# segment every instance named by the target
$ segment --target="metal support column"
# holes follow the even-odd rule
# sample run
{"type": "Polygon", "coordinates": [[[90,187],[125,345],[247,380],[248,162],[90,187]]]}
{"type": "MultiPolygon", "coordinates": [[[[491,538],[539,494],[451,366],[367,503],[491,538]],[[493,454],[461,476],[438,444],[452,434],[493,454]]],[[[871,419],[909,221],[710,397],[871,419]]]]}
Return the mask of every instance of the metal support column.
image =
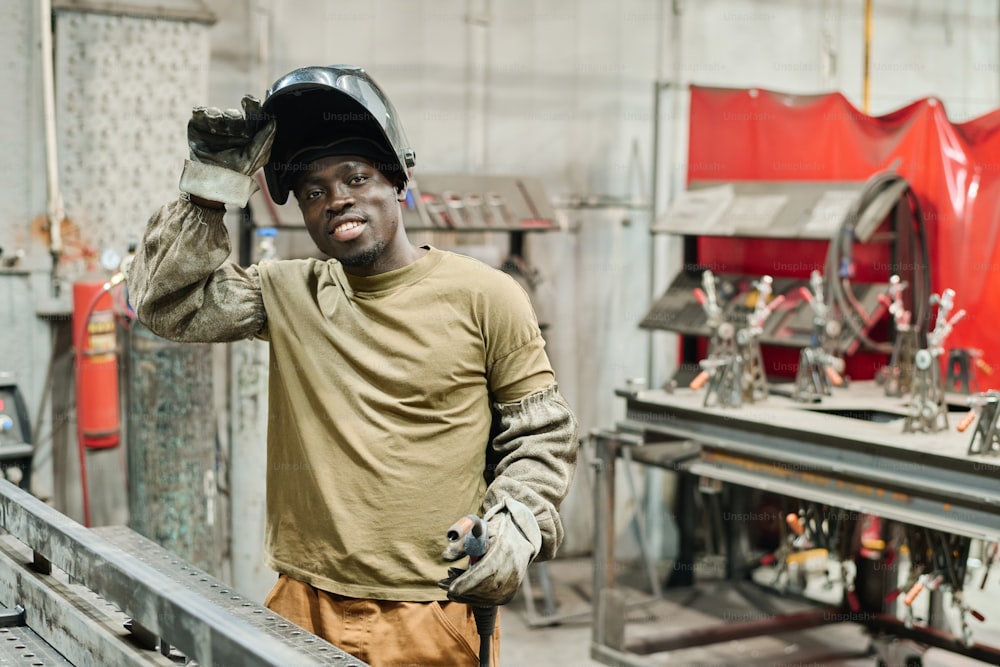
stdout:
{"type": "Polygon", "coordinates": [[[620,435],[596,430],[592,435],[595,443],[595,460],[593,464],[595,472],[595,534],[593,580],[593,599],[595,606],[592,643],[620,650],[624,647],[624,599],[622,593],[615,589],[615,556],[614,551],[615,467],[621,446],[620,435]]]}
{"type": "Polygon", "coordinates": [[[177,555],[217,575],[221,564],[220,522],[217,515],[216,442],[216,419],[214,414],[211,346],[207,344],[174,343],[160,337],[135,322],[131,329],[129,352],[128,480],[129,526],[177,555]]]}

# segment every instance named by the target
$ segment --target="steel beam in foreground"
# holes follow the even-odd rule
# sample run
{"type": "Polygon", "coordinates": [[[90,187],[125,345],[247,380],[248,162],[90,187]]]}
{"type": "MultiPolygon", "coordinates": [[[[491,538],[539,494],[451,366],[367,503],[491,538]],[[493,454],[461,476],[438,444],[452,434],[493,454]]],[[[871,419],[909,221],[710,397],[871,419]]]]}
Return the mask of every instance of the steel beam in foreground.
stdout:
{"type": "MultiPolygon", "coordinates": [[[[97,533],[82,526],[9,482],[0,481],[0,527],[67,574],[72,580],[109,602],[142,627],[204,666],[277,667],[316,665],[336,665],[340,667],[367,667],[364,663],[312,634],[296,628],[286,620],[241,599],[224,587],[219,592],[231,604],[229,609],[190,588],[173,576],[141,560],[97,533]],[[288,637],[262,632],[260,626],[233,612],[231,605],[235,602],[262,620],[288,629],[288,637]]],[[[26,596],[29,586],[15,593],[20,596],[26,596]]],[[[35,626],[44,639],[44,627],[35,626]]],[[[201,573],[191,566],[190,572],[201,573]]]]}

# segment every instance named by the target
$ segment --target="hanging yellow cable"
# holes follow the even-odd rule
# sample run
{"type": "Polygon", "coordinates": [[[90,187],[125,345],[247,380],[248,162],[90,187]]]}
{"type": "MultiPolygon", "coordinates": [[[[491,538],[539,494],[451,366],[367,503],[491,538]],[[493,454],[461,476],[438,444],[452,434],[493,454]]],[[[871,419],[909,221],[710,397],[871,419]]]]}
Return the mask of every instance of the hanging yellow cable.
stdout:
{"type": "Polygon", "coordinates": [[[872,6],[873,0],[865,0],[864,39],[864,61],[862,111],[866,114],[870,114],[870,72],[871,68],[870,59],[872,31],[872,6]]]}

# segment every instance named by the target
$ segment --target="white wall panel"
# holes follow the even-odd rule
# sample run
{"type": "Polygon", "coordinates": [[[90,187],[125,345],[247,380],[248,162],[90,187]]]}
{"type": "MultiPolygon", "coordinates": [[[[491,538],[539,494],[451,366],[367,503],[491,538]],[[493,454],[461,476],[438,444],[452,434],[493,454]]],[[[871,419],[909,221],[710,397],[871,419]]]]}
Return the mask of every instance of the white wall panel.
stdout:
{"type": "Polygon", "coordinates": [[[4,148],[6,159],[0,161],[0,247],[9,258],[19,249],[31,252],[30,222],[33,218],[45,213],[44,167],[43,138],[39,118],[41,82],[38,59],[34,56],[39,28],[33,5],[29,0],[11,0],[0,4],[0,84],[3,88],[3,111],[0,115],[0,143],[4,148]]]}
{"type": "Polygon", "coordinates": [[[152,211],[177,194],[177,180],[187,152],[185,137],[193,99],[204,99],[207,86],[208,41],[204,24],[75,12],[61,12],[56,14],[56,99],[60,154],[60,180],[68,217],[80,228],[81,241],[99,250],[112,247],[123,254],[129,242],[138,240],[152,211]]]}
{"type": "Polygon", "coordinates": [[[932,95],[942,99],[951,118],[961,121],[996,108],[999,79],[997,30],[998,3],[987,0],[966,0],[957,2],[944,0],[922,0],[915,2],[884,0],[876,4],[877,10],[873,15],[873,42],[871,88],[873,113],[884,113],[920,97],[932,95]]]}
{"type": "MultiPolygon", "coordinates": [[[[737,87],[757,86],[795,93],[842,92],[858,107],[862,106],[864,30],[864,0],[799,2],[791,0],[711,0],[683,3],[684,48],[681,69],[685,81],[702,85],[737,87]]],[[[884,114],[919,98],[934,95],[944,100],[952,118],[960,121],[996,108],[998,101],[998,4],[992,0],[876,0],[873,4],[870,76],[871,114],[884,114]]]]}

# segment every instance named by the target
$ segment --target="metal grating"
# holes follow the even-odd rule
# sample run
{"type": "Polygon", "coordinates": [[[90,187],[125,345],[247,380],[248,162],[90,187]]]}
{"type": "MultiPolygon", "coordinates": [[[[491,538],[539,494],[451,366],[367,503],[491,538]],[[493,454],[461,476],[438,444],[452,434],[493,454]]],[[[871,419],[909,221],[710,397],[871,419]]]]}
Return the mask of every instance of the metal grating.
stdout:
{"type": "Polygon", "coordinates": [[[34,667],[72,665],[31,629],[22,626],[0,628],[0,665],[7,666],[30,666],[34,667]]]}
{"type": "MultiPolygon", "coordinates": [[[[236,664],[247,667],[282,667],[307,663],[302,656],[308,656],[314,664],[362,666],[361,662],[350,658],[318,638],[306,643],[312,636],[304,632],[293,641],[265,632],[247,621],[246,616],[233,613],[177,581],[174,575],[168,575],[113,544],[96,532],[81,526],[17,487],[0,481],[0,521],[10,534],[36,551],[55,567],[117,606],[152,634],[162,636],[186,655],[204,664],[236,664]],[[316,650],[323,643],[328,647],[324,652],[316,650]]],[[[224,588],[219,588],[215,596],[228,595],[231,602],[246,601],[224,588]]],[[[31,627],[43,627],[54,614],[43,615],[40,623],[31,622],[31,627]]],[[[151,543],[138,542],[143,553],[156,548],[151,543]]],[[[267,614],[277,627],[284,621],[267,614]]],[[[243,611],[253,614],[253,603],[243,611]]],[[[224,583],[206,580],[205,585],[224,583]]],[[[206,576],[204,572],[198,571],[196,576],[206,576]]]]}
{"type": "Polygon", "coordinates": [[[316,660],[317,664],[332,664],[344,667],[364,667],[364,663],[331,644],[236,592],[224,582],[180,559],[139,534],[123,526],[114,526],[92,529],[100,536],[120,549],[202,597],[269,636],[287,643],[303,653],[316,660]]]}
{"type": "MultiPolygon", "coordinates": [[[[65,572],[53,567],[48,575],[32,567],[33,555],[22,543],[8,535],[0,538],[0,600],[9,607],[16,604],[24,609],[24,623],[70,664],[106,667],[167,667],[173,663],[153,648],[144,647],[133,639],[125,624],[128,619],[118,606],[79,584],[70,582],[65,572]]],[[[0,665],[7,664],[0,658],[0,665]]]]}

